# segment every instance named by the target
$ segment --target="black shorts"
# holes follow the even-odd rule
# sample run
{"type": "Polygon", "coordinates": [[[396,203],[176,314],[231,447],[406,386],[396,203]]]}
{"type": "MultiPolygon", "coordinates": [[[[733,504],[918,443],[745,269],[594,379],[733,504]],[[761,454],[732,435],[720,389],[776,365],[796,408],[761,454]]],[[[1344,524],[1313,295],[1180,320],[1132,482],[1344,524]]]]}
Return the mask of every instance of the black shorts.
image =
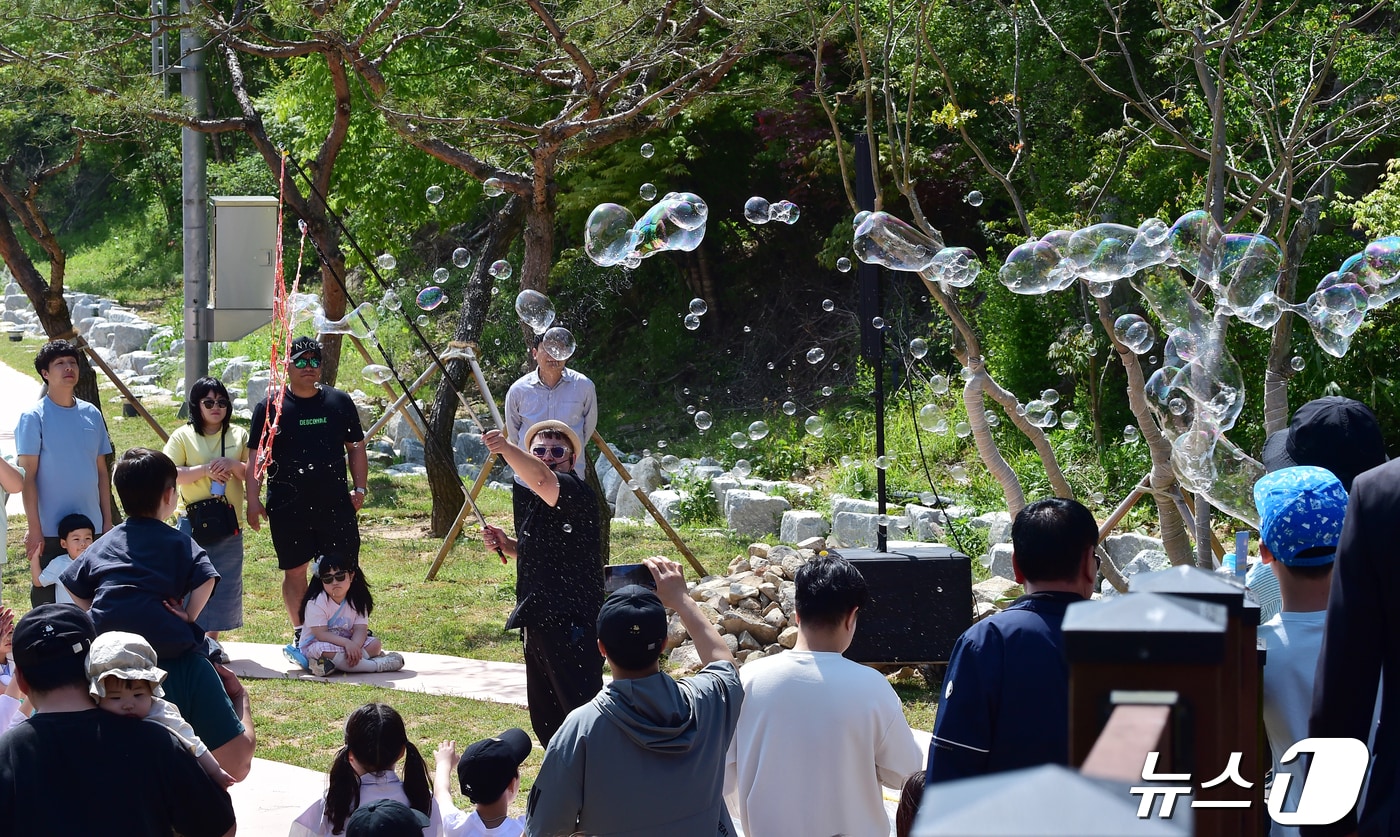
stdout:
{"type": "Polygon", "coordinates": [[[279,568],[285,571],[301,567],[324,554],[335,553],[349,557],[358,562],[360,543],[356,514],[347,489],[343,485],[299,491],[294,498],[270,500],[266,508],[274,548],[277,555],[279,568]]]}

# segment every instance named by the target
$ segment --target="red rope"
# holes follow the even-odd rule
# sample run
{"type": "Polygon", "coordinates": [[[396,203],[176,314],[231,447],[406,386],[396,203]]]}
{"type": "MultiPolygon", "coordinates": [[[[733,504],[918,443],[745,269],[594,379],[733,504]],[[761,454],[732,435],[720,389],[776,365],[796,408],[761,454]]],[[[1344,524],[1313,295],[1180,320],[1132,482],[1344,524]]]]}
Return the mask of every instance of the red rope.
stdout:
{"type": "Polygon", "coordinates": [[[258,455],[253,471],[260,481],[265,479],[271,460],[271,453],[280,420],[286,390],[287,370],[287,355],[289,350],[293,325],[293,313],[290,308],[290,301],[299,289],[299,268],[304,254],[307,236],[307,228],[305,220],[298,221],[300,233],[300,247],[292,286],[289,292],[285,285],[283,235],[287,156],[284,152],[279,180],[279,192],[273,311],[269,356],[269,377],[267,407],[260,437],[257,444],[258,455]]]}

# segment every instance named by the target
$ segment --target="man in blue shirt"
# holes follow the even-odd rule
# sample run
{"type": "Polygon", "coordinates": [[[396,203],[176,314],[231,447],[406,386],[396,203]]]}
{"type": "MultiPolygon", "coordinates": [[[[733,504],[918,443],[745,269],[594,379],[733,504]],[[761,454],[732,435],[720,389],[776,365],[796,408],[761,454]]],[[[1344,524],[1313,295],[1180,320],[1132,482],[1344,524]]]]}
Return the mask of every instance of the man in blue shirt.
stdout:
{"type": "Polygon", "coordinates": [[[25,544],[31,572],[31,605],[55,602],[56,588],[43,586],[38,578],[45,567],[64,551],[58,536],[58,523],[67,515],[79,512],[100,525],[98,536],[111,529],[111,492],[106,457],[113,449],[99,408],[75,396],[79,378],[79,349],[65,340],[54,340],[42,346],[35,358],[35,368],[47,384],[47,393],[39,402],[21,415],[15,431],[18,464],[24,471],[23,499],[28,528],[25,544]]]}
{"type": "Polygon", "coordinates": [[[1027,592],[1004,611],[973,625],[955,644],[944,683],[944,696],[936,716],[926,776],[928,784],[1051,763],[1065,765],[1068,761],[1068,667],[1064,657],[1061,626],[1068,605],[1090,598],[1096,581],[1098,528],[1092,513],[1074,500],[1055,498],[1032,503],[1017,515],[1012,527],[1014,573],[1027,592]]]}

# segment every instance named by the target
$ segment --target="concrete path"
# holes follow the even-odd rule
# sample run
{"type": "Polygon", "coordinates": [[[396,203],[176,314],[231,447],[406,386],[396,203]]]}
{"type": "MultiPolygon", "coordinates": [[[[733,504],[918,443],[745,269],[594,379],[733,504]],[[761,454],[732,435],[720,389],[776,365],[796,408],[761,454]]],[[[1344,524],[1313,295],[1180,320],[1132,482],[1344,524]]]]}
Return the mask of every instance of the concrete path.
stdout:
{"type": "Polygon", "coordinates": [[[263,679],[291,679],[366,684],[391,689],[452,696],[527,706],[524,664],[480,661],[435,654],[404,652],[405,668],[399,672],[368,674],[335,673],[328,678],[319,678],[285,660],[280,647],[267,644],[228,642],[223,645],[231,660],[229,668],[242,678],[263,679]]]}
{"type": "Polygon", "coordinates": [[[294,819],[325,792],[326,773],[272,761],[255,758],[248,777],[230,788],[230,795],[234,805],[239,834],[254,835],[286,835],[294,819]]]}

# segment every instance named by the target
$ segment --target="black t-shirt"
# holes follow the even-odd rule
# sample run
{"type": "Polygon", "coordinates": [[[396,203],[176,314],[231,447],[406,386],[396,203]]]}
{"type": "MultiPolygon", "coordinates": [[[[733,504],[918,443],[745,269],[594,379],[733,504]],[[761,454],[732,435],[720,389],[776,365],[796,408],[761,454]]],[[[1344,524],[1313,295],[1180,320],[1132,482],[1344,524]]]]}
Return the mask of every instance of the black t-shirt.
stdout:
{"type": "Polygon", "coordinates": [[[38,713],[0,738],[0,837],[42,835],[50,837],[88,837],[99,834],[119,834],[134,837],[169,837],[174,830],[187,837],[217,837],[234,826],[235,816],[229,793],[218,787],[171,733],[159,724],[120,716],[95,708],[75,713],[38,713]]]}
{"type": "Polygon", "coordinates": [[[593,493],[582,478],[571,472],[558,473],[560,491],[558,501],[553,508],[523,486],[516,489],[529,495],[523,516],[518,524],[517,604],[507,623],[506,628],[557,626],[595,622],[603,600],[603,575],[599,545],[598,507],[593,493]]]}
{"type": "Polygon", "coordinates": [[[169,598],[181,599],[210,579],[219,577],[203,548],[187,535],[155,518],[131,517],[94,542],[61,576],[61,581],[75,596],[92,601],[91,615],[98,631],[127,631],[143,636],[163,660],[181,655],[192,648],[203,630],[166,610],[162,603],[169,598]]]}
{"type": "MultiPolygon", "coordinates": [[[[333,387],[321,386],[315,396],[300,399],[287,390],[278,424],[278,431],[271,441],[272,462],[266,480],[270,494],[283,490],[298,490],[329,482],[344,486],[346,479],[346,458],[345,445],[362,441],[364,434],[355,405],[347,394],[333,387]]],[[[255,461],[269,404],[265,399],[255,406],[250,431],[250,461],[255,461]]]]}

